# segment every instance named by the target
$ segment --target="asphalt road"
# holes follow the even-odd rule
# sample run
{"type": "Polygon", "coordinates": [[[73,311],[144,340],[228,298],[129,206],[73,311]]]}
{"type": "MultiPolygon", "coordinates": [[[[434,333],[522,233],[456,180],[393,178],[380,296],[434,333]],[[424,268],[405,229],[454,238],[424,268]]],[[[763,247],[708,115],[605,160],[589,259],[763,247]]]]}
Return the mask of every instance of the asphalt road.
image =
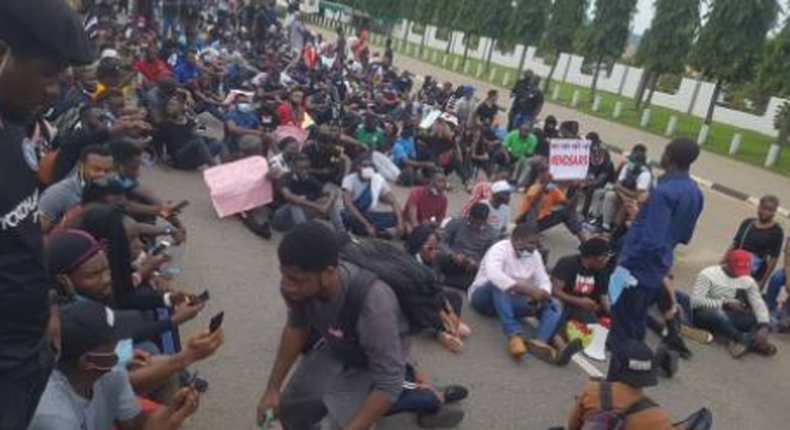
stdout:
{"type": "MultiPolygon", "coordinates": [[[[279,275],[275,252],[280,236],[265,242],[249,232],[235,219],[221,220],[215,215],[200,174],[153,169],[144,171],[143,182],[155,188],[161,196],[175,199],[188,198],[192,203],[183,218],[189,230],[188,241],[183,257],[183,273],[176,286],[196,292],[210,288],[213,299],[201,316],[185,328],[185,335],[207,324],[213,313],[224,310],[226,343],[216,356],[194,367],[212,383],[198,413],[187,424],[188,429],[253,429],[256,405],[273,362],[286,311],[278,292],[279,275]]],[[[575,393],[591,374],[575,363],[563,369],[552,367],[528,356],[522,362],[515,362],[506,353],[506,343],[497,323],[466,309],[462,317],[473,327],[474,334],[466,343],[466,350],[460,355],[449,354],[430,338],[418,338],[412,351],[414,361],[438,383],[460,383],[470,388],[471,396],[462,404],[468,416],[459,428],[469,430],[542,429],[565,424],[575,393]]],[[[703,405],[713,410],[716,430],[772,429],[787,428],[790,415],[786,398],[790,386],[790,336],[773,336],[780,352],[773,358],[748,356],[739,361],[733,360],[722,345],[703,346],[688,342],[694,353],[692,360],[681,364],[681,370],[675,379],[663,381],[648,394],[680,420],[703,405]]],[[[675,273],[679,286],[690,286],[699,270],[718,261],[740,222],[756,212],[753,206],[716,193],[705,191],[705,209],[692,244],[677,251],[675,273]]],[[[633,142],[640,138],[639,133],[626,134],[612,123],[549,106],[549,112],[580,119],[585,130],[597,129],[605,138],[611,130],[620,140],[633,142]]],[[[573,239],[560,227],[544,234],[553,260],[574,251],[573,239]]],[[[397,59],[414,73],[439,75],[441,81],[459,77],[411,59],[397,59]]],[[[380,428],[395,429],[418,428],[410,416],[388,419],[380,428]]],[[[450,214],[456,213],[467,196],[459,186],[450,197],[450,214]]],[[[732,176],[755,182],[750,166],[730,165],[732,176]]],[[[401,200],[405,201],[406,189],[395,189],[401,200]]],[[[605,363],[591,363],[600,371],[606,371],[605,363]]],[[[765,182],[765,187],[781,185],[785,182],[765,182]]],[[[521,196],[514,196],[514,207],[521,196]]]]}
{"type": "MultiPolygon", "coordinates": [[[[154,169],[144,171],[144,183],[154,187],[160,195],[175,199],[188,198],[192,203],[183,218],[190,231],[183,258],[183,274],[176,285],[197,292],[209,288],[213,299],[201,316],[186,327],[186,332],[205,326],[216,311],[225,310],[226,343],[216,356],[194,367],[211,381],[210,391],[203,398],[201,409],[188,425],[189,429],[254,429],[254,411],[274,357],[280,331],[285,320],[285,307],[278,293],[279,276],[276,255],[277,236],[271,241],[264,241],[251,234],[236,219],[222,220],[216,218],[200,174],[154,169]]],[[[589,376],[581,367],[555,368],[529,357],[518,363],[508,357],[505,342],[496,322],[466,310],[463,316],[475,330],[463,354],[451,355],[430,339],[418,339],[414,348],[414,360],[439,383],[461,383],[471,388],[471,395],[464,405],[467,415],[461,429],[543,429],[564,423],[576,391],[589,376]]],[[[775,358],[748,356],[740,361],[732,360],[722,345],[703,346],[689,343],[695,354],[691,361],[683,364],[677,379],[664,381],[649,394],[680,419],[703,405],[715,411],[716,429],[725,430],[785,428],[790,415],[785,395],[790,391],[790,380],[785,377],[790,369],[790,345],[787,338],[776,337],[780,352],[775,358]]],[[[692,245],[678,252],[676,272],[681,286],[690,284],[701,267],[716,263],[739,222],[754,212],[751,206],[722,196],[706,192],[706,208],[692,245]]],[[[572,238],[560,227],[545,234],[554,258],[573,252],[572,238]]],[[[389,422],[385,427],[393,429],[417,428],[407,416],[389,422]]],[[[467,195],[457,187],[451,198],[451,213],[456,212],[467,195]]],[[[405,190],[398,189],[398,193],[404,201],[405,190]]],[[[599,370],[605,370],[605,364],[594,364],[599,370]]]]}

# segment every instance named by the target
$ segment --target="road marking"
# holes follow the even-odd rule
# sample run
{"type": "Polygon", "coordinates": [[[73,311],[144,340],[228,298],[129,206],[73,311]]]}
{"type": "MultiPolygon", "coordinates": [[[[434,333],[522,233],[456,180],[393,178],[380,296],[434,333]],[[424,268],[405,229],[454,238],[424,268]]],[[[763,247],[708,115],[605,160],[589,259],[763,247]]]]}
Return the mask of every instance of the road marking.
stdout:
{"type": "Polygon", "coordinates": [[[592,378],[603,378],[603,373],[588,360],[579,352],[572,357],[572,361],[575,363],[592,378]]]}

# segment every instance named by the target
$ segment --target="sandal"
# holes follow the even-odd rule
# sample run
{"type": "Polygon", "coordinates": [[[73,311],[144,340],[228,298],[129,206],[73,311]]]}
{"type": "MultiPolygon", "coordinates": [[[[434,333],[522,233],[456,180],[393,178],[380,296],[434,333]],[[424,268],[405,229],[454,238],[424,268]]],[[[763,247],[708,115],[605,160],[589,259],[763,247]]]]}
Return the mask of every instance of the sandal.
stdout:
{"type": "Polygon", "coordinates": [[[778,351],[776,346],[767,342],[761,345],[753,345],[752,350],[756,353],[768,357],[774,356],[778,351]]]}
{"type": "Polygon", "coordinates": [[[468,397],[469,392],[467,388],[459,385],[449,385],[443,390],[444,400],[444,404],[449,404],[456,403],[468,397]]]}
{"type": "Polygon", "coordinates": [[[463,341],[459,338],[452,335],[444,331],[437,332],[437,339],[440,344],[448,350],[454,353],[462,353],[464,346],[463,341]]]}

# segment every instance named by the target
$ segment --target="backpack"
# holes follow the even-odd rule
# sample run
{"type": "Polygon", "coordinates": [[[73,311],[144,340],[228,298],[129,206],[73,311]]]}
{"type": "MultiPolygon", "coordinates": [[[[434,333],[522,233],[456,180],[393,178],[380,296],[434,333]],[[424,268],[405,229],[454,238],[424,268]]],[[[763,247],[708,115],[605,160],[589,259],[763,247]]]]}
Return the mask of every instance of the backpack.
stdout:
{"type": "Polygon", "coordinates": [[[585,420],[581,430],[621,430],[625,429],[625,424],[629,416],[653,407],[659,406],[648,397],[643,397],[633,402],[622,412],[617,412],[612,409],[612,400],[611,383],[607,381],[600,381],[602,409],[585,420]]]}
{"type": "Polygon", "coordinates": [[[707,408],[702,408],[688,417],[688,418],[681,422],[673,424],[675,428],[683,430],[710,430],[713,426],[713,419],[712,412],[707,408]]]}

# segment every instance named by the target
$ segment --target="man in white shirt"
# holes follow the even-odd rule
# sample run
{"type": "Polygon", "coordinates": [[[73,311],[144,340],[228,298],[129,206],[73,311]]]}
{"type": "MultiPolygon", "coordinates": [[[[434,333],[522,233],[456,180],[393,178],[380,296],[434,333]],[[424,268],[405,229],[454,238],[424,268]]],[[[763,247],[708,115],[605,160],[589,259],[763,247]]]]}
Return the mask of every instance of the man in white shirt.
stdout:
{"type": "Polygon", "coordinates": [[[491,196],[490,200],[483,202],[488,205],[490,210],[489,215],[489,223],[495,230],[498,234],[504,234],[507,230],[510,220],[511,210],[510,203],[512,188],[507,181],[502,180],[496,182],[491,185],[491,196]]]}
{"type": "Polygon", "coordinates": [[[510,239],[503,240],[492,246],[481,262],[479,271],[469,291],[469,298],[472,307],[484,315],[497,316],[508,339],[508,349],[513,358],[520,358],[528,351],[540,359],[561,366],[566,365],[572,356],[583,348],[579,340],[567,343],[557,334],[562,314],[562,304],[551,296],[552,285],[544,264],[542,257],[538,251],[539,239],[537,231],[529,224],[520,224],[513,231],[510,239]],[[525,342],[523,338],[523,328],[518,320],[531,316],[535,317],[540,321],[536,332],[537,338],[525,342]]]}
{"type": "Polygon", "coordinates": [[[731,355],[735,358],[739,358],[751,351],[764,355],[772,355],[776,353],[776,347],[768,342],[770,315],[757,283],[751,276],[751,253],[741,250],[733,250],[728,253],[723,264],[709,267],[701,272],[696,281],[691,298],[694,325],[726,339],[729,343],[728,348],[731,355]]]}
{"type": "Polygon", "coordinates": [[[401,208],[385,179],[375,171],[370,154],[362,154],[354,161],[354,172],[344,178],[342,184],[344,210],[342,214],[343,220],[347,227],[355,234],[373,237],[390,234],[386,231],[395,227],[398,236],[402,236],[405,231],[401,208]],[[390,211],[382,210],[380,202],[390,207],[390,211]]]}

